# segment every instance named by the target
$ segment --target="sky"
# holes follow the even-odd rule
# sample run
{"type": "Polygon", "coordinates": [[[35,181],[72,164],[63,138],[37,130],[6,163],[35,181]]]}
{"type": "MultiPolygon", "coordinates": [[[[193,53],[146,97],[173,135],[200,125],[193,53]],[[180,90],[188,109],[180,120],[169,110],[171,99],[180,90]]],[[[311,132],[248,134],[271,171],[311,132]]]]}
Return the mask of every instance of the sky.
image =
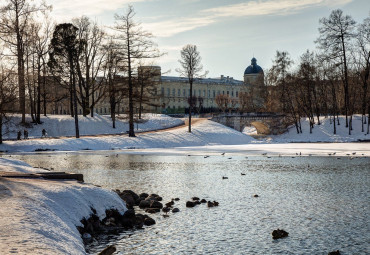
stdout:
{"type": "Polygon", "coordinates": [[[96,21],[103,26],[107,27],[114,25],[114,14],[124,14],[129,3],[133,6],[136,13],[135,20],[141,23],[144,29],[152,33],[160,51],[166,54],[156,61],[166,75],[179,76],[175,69],[180,67],[179,61],[181,48],[187,44],[193,44],[197,46],[201,56],[204,69],[208,71],[208,77],[229,76],[242,81],[245,68],[249,65],[253,56],[257,59],[257,64],[264,69],[270,68],[277,49],[289,52],[292,59],[298,64],[299,58],[307,49],[316,50],[314,40],[318,37],[319,19],[330,15],[331,11],[338,8],[343,10],[344,14],[350,15],[359,23],[370,15],[370,4],[368,0],[210,0],[97,0],[47,0],[47,3],[53,5],[52,17],[59,22],[69,22],[73,18],[85,15],[96,21]]]}

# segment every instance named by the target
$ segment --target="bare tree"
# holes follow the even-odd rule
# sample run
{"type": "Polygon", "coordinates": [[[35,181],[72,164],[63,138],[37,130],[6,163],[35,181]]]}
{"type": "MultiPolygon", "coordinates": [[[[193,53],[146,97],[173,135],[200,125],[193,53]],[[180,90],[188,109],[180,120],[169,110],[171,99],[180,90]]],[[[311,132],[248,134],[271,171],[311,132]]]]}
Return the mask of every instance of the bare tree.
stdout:
{"type": "MultiPolygon", "coordinates": [[[[196,45],[188,44],[182,48],[181,53],[181,58],[179,61],[181,67],[176,70],[180,75],[187,78],[190,86],[190,102],[193,102],[193,84],[195,79],[205,77],[208,72],[202,73],[203,69],[203,65],[201,63],[201,57],[196,45]]],[[[189,103],[189,123],[188,132],[191,132],[191,119],[193,106],[189,103]]]]}
{"type": "Polygon", "coordinates": [[[115,25],[112,29],[118,33],[114,36],[120,43],[120,52],[124,61],[124,70],[127,75],[129,110],[129,137],[135,137],[134,126],[134,77],[139,63],[146,59],[152,59],[161,56],[155,44],[152,40],[152,34],[142,29],[140,24],[135,22],[134,19],[135,13],[133,8],[130,4],[125,14],[121,15],[115,14],[115,25]]]}
{"type": "Polygon", "coordinates": [[[327,54],[330,59],[334,60],[336,64],[342,66],[344,93],[345,112],[346,118],[346,127],[348,127],[349,96],[348,59],[348,52],[349,45],[354,37],[354,33],[355,27],[356,22],[348,15],[344,15],[342,10],[338,9],[337,10],[333,10],[329,17],[320,19],[320,24],[319,31],[320,35],[316,42],[318,44],[319,48],[324,50],[327,54]]]}
{"type": "Polygon", "coordinates": [[[44,4],[37,6],[32,4],[27,0],[7,0],[4,6],[0,6],[0,38],[8,45],[15,56],[16,56],[17,60],[18,77],[19,105],[20,111],[22,115],[22,123],[25,123],[25,111],[26,113],[25,104],[26,99],[25,96],[25,40],[24,42],[25,33],[29,25],[32,15],[38,12],[47,10],[50,8],[44,4]]]}

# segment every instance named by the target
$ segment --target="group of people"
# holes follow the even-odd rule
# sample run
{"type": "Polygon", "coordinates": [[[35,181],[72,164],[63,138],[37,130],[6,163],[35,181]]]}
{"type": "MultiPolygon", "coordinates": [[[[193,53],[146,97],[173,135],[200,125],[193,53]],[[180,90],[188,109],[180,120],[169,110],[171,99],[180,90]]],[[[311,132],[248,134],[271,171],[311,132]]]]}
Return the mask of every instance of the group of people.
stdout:
{"type": "MultiPolygon", "coordinates": [[[[24,128],[23,135],[24,139],[28,139],[28,131],[25,129],[24,128]]],[[[17,140],[21,140],[22,133],[23,132],[19,131],[17,133],[17,140]]],[[[40,137],[46,137],[47,135],[46,130],[44,129],[42,129],[42,136],[40,137]]]]}

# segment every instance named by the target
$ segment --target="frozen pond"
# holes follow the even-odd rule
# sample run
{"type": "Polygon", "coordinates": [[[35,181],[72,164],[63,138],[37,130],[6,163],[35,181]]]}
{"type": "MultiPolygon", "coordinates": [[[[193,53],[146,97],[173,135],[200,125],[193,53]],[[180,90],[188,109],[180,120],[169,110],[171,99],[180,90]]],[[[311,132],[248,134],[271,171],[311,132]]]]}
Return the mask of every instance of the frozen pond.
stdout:
{"type": "MultiPolygon", "coordinates": [[[[370,254],[369,214],[370,208],[370,159],[366,157],[360,158],[338,157],[248,157],[237,155],[213,155],[209,157],[180,155],[172,156],[117,154],[117,150],[108,152],[50,153],[12,155],[12,158],[22,159],[33,166],[52,168],[56,171],[68,171],[84,174],[84,181],[112,189],[130,189],[136,192],[156,193],[162,196],[165,203],[178,196],[181,200],[174,205],[181,210],[176,214],[170,213],[170,217],[162,218],[162,213],[153,215],[158,224],[139,231],[124,233],[118,237],[111,238],[109,242],[116,245],[119,254],[311,254],[328,254],[329,251],[340,250],[342,254],[370,254]],[[219,201],[220,207],[209,208],[205,205],[200,205],[194,208],[185,208],[185,202],[194,196],[219,201]],[[273,240],[270,233],[277,228],[283,229],[290,233],[288,238],[273,240]],[[254,198],[253,194],[258,194],[259,198],[254,198]],[[225,175],[229,179],[221,179],[225,175]]],[[[95,254],[102,247],[92,247],[90,253],[95,254]]]]}

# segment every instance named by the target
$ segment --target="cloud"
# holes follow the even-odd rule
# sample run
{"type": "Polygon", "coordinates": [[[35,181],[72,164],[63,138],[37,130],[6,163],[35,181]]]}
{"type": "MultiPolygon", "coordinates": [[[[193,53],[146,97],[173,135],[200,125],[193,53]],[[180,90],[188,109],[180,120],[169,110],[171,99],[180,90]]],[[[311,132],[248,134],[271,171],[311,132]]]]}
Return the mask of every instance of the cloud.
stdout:
{"type": "Polygon", "coordinates": [[[210,15],[214,17],[245,17],[249,16],[272,15],[286,15],[297,12],[304,9],[312,7],[325,6],[331,6],[341,4],[345,4],[350,2],[353,0],[271,0],[267,1],[252,1],[245,3],[223,6],[207,9],[202,11],[202,13],[210,15]]]}
{"type": "Polygon", "coordinates": [[[47,3],[53,5],[53,11],[52,16],[58,20],[68,19],[69,21],[71,18],[78,17],[83,15],[88,16],[97,16],[103,14],[104,12],[115,11],[120,8],[125,8],[129,4],[137,2],[149,1],[151,0],[109,0],[109,2],[105,0],[48,0],[47,3]]]}
{"type": "Polygon", "coordinates": [[[167,21],[144,23],[145,28],[153,32],[154,35],[160,37],[170,37],[180,33],[192,30],[219,22],[226,19],[267,15],[289,15],[303,10],[309,8],[324,6],[329,6],[331,7],[346,4],[354,0],[266,0],[264,1],[251,1],[244,3],[234,4],[215,7],[202,10],[197,13],[193,13],[193,17],[178,17],[166,20],[167,21]]]}

